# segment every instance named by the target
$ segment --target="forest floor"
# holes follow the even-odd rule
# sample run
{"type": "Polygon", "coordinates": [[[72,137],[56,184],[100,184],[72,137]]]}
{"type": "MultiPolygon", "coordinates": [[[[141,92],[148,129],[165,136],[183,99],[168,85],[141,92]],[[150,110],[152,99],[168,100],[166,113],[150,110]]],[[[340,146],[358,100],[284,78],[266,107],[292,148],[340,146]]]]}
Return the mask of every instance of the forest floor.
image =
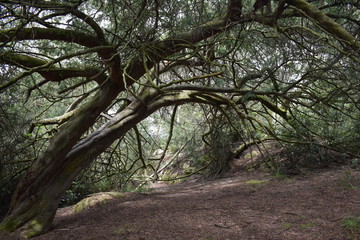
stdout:
{"type": "MultiPolygon", "coordinates": [[[[241,171],[220,179],[210,180],[199,180],[157,187],[150,191],[141,193],[125,193],[123,197],[114,199],[103,205],[99,205],[75,214],[72,207],[63,208],[58,210],[52,229],[48,233],[32,239],[36,240],[66,239],[87,240],[109,239],[138,240],[152,239],[150,240],[171,239],[188,240],[192,239],[201,240],[229,239],[234,240],[251,239],[262,240],[269,239],[273,240],[290,239],[294,240],[319,239],[333,240],[350,239],[360,239],[359,233],[360,203],[360,171],[341,167],[333,169],[315,171],[285,179],[278,179],[268,174],[255,171],[251,172],[241,171]]],[[[17,239],[13,235],[7,239],[17,239]]]]}

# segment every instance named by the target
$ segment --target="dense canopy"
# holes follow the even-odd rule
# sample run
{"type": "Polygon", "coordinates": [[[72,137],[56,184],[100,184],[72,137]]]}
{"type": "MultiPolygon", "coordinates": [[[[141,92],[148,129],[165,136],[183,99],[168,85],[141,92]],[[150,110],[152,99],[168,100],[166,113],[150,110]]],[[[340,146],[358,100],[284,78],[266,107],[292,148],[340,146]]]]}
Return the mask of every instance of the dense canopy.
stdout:
{"type": "Polygon", "coordinates": [[[309,144],[358,156],[360,134],[359,117],[359,101],[360,0],[281,0],[277,1],[251,0],[198,0],[192,1],[170,0],[101,1],[89,0],[42,0],[32,1],[10,0],[0,2],[0,90],[1,150],[4,154],[0,164],[1,175],[9,179],[21,178],[13,194],[8,213],[0,225],[0,230],[13,231],[20,229],[24,237],[39,235],[49,229],[62,196],[81,172],[94,165],[101,179],[105,170],[107,178],[119,174],[131,178],[139,169],[152,180],[161,178],[170,163],[163,160],[167,151],[175,155],[187,147],[199,153],[192,167],[195,172],[210,166],[217,170],[228,163],[229,156],[237,156],[247,145],[268,140],[304,145],[309,144]],[[216,151],[211,161],[199,157],[203,148],[217,149],[223,143],[238,144],[227,151],[216,151]],[[155,136],[154,123],[160,119],[166,122],[159,122],[167,126],[158,142],[155,136]],[[160,147],[159,162],[151,161],[151,152],[160,147]]]}

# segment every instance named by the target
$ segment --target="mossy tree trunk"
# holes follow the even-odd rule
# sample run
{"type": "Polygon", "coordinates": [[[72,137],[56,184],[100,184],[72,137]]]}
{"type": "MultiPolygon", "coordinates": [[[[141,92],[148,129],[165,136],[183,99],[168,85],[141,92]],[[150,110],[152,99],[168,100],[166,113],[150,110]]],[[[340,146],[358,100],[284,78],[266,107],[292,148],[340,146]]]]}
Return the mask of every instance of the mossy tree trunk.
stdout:
{"type": "Polygon", "coordinates": [[[7,216],[0,225],[0,230],[13,231],[22,226],[29,230],[23,235],[27,238],[45,231],[50,227],[53,219],[60,199],[65,190],[69,187],[76,174],[73,167],[76,162],[80,162],[82,158],[72,159],[67,157],[72,148],[79,140],[81,136],[95,121],[98,116],[112,101],[117,95],[117,89],[110,82],[100,90],[97,95],[70,119],[59,131],[41,158],[37,159],[23,177],[13,195],[12,201],[7,216]]]}
{"type": "MultiPolygon", "coordinates": [[[[209,37],[225,31],[231,27],[227,16],[223,16],[208,23],[199,26],[189,31],[177,34],[163,41],[148,44],[139,50],[140,57],[133,58],[126,66],[128,78],[124,79],[121,73],[123,70],[119,61],[112,62],[111,81],[100,82],[100,89],[90,101],[76,111],[72,116],[59,130],[42,156],[37,159],[23,177],[14,193],[8,213],[0,225],[0,231],[14,231],[19,229],[22,236],[28,238],[46,232],[50,227],[54,218],[61,197],[70,186],[74,178],[83,170],[114,141],[121,136],[147,116],[160,107],[171,104],[174,100],[177,104],[191,100],[197,100],[190,98],[187,94],[177,97],[169,95],[165,98],[160,98],[150,106],[143,104],[152,100],[150,91],[144,91],[142,101],[135,101],[103,127],[79,142],[82,135],[94,124],[100,113],[106,110],[120,93],[125,90],[125,84],[129,86],[146,73],[155,64],[161,60],[189,46],[209,37]],[[143,55],[149,54],[150,50],[154,57],[150,61],[144,62],[143,55]],[[155,48],[158,53],[153,53],[155,48]]],[[[74,41],[79,44],[88,47],[96,46],[96,40],[92,41],[90,46],[82,40],[83,35],[75,34],[75,38],[68,39],[67,31],[59,29],[56,35],[47,34],[47,30],[35,28],[31,30],[21,29],[13,33],[9,31],[0,31],[0,42],[12,39],[20,40],[53,38],[58,35],[58,40],[67,41],[74,41]],[[14,38],[11,34],[17,34],[14,38]]],[[[4,57],[0,60],[14,65],[14,59],[20,61],[23,66],[32,67],[40,65],[44,66],[42,61],[35,62],[34,58],[29,57],[25,58],[17,56],[10,61],[4,57]]],[[[103,51],[98,52],[103,59],[112,58],[111,48],[109,52],[103,51]]],[[[47,71],[40,68],[35,71],[45,76],[47,71]]],[[[4,88],[16,82],[10,82],[0,87],[4,88]]],[[[86,35],[85,39],[94,39],[86,35]]]]}
{"type": "MultiPolygon", "coordinates": [[[[191,102],[196,102],[207,103],[200,98],[192,97],[197,91],[177,91],[172,94],[167,93],[162,96],[157,92],[155,94],[150,91],[145,91],[144,100],[135,100],[127,107],[98,130],[94,132],[73,146],[64,159],[53,156],[51,162],[43,160],[47,165],[34,164],[26,174],[16,190],[14,194],[9,212],[7,216],[0,225],[0,229],[8,231],[14,231],[20,228],[21,235],[26,238],[41,234],[50,228],[62,195],[70,186],[75,177],[83,170],[88,167],[90,163],[116,140],[142,120],[160,108],[166,106],[191,102]]],[[[51,154],[61,148],[67,144],[63,144],[52,150],[51,154]]],[[[62,131],[68,130],[65,125],[62,131]]],[[[212,103],[219,100],[214,98],[212,103]]]]}
{"type": "MultiPolygon", "coordinates": [[[[156,64],[170,56],[201,41],[217,34],[228,30],[232,27],[257,20],[256,17],[246,16],[242,18],[241,13],[242,9],[241,0],[229,0],[228,8],[225,15],[185,32],[176,34],[164,40],[145,43],[137,49],[138,53],[134,59],[119,59],[116,49],[107,44],[99,29],[92,23],[90,19],[84,18],[95,30],[96,36],[79,31],[54,28],[28,28],[4,30],[0,30],[0,43],[4,43],[28,40],[54,40],[78,44],[96,51],[103,62],[107,62],[111,70],[109,76],[110,81],[106,78],[99,80],[100,89],[90,101],[75,111],[71,118],[63,125],[51,141],[47,149],[34,163],[24,176],[14,193],[8,214],[0,225],[0,230],[13,231],[20,229],[24,237],[31,237],[47,231],[51,225],[61,197],[70,186],[74,178],[83,170],[114,141],[120,137],[142,120],[158,109],[165,106],[190,102],[198,102],[216,104],[227,104],[226,95],[216,97],[216,92],[223,92],[218,89],[210,89],[205,87],[199,90],[182,87],[165,89],[161,93],[154,90],[145,91],[139,99],[134,101],[126,108],[98,130],[80,140],[83,135],[95,122],[99,115],[109,107],[120,92],[125,91],[125,85],[129,86],[138,80],[156,64]],[[106,45],[106,49],[92,49],[106,45]],[[143,59],[150,55],[151,59],[143,59]],[[212,94],[203,95],[207,91],[212,94]],[[130,77],[124,79],[125,74],[130,77]],[[203,94],[197,95],[198,91],[203,94]]],[[[360,48],[359,43],[349,34],[327,16],[304,0],[287,0],[286,2],[299,9],[315,21],[324,29],[339,39],[351,49],[357,52],[360,48]]],[[[52,62],[46,64],[42,61],[35,61],[34,57],[19,58],[19,54],[4,54],[0,55],[0,62],[32,69],[28,74],[36,72],[50,81],[60,81],[64,79],[61,69],[52,68],[52,62]]],[[[273,106],[267,99],[256,96],[249,100],[259,101],[267,108],[286,118],[286,112],[273,106]]],[[[81,76],[87,76],[88,71],[84,69],[80,71],[72,69],[66,69],[66,78],[81,76]]],[[[16,81],[11,81],[0,86],[0,90],[16,83],[16,81]]],[[[257,21],[262,23],[262,18],[257,21]]]]}

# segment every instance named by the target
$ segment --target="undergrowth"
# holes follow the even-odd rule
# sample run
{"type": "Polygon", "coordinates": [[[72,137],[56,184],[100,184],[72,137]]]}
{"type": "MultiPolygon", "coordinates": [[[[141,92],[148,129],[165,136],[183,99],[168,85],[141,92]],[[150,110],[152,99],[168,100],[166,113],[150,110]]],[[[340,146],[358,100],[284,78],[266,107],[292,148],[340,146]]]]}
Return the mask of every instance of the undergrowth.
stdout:
{"type": "Polygon", "coordinates": [[[347,239],[352,240],[356,240],[360,239],[360,217],[356,217],[352,216],[351,217],[347,217],[342,219],[342,221],[341,226],[345,229],[347,233],[346,235],[347,239]]]}

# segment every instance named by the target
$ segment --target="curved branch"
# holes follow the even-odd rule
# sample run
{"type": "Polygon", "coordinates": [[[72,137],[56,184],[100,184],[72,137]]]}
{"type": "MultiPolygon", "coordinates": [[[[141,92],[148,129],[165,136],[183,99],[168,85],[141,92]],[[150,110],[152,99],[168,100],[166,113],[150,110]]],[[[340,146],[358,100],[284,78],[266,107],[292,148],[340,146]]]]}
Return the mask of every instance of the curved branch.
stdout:
{"type": "Polygon", "coordinates": [[[72,9],[71,12],[74,15],[78,17],[88,24],[95,32],[97,35],[98,40],[103,44],[106,44],[106,40],[104,34],[104,33],[99,25],[89,16],[82,12],[77,9],[72,9]]]}
{"type": "MultiPolygon", "coordinates": [[[[128,106],[96,131],[89,135],[74,146],[67,156],[68,159],[73,159],[78,162],[75,164],[88,164],[94,158],[108,147],[114,141],[120,137],[142,120],[157,110],[163,107],[173,105],[179,105],[189,103],[193,103],[218,104],[216,105],[225,104],[231,105],[235,103],[233,102],[225,96],[218,94],[210,93],[206,95],[202,92],[191,90],[184,90],[179,92],[166,93],[162,94],[158,92],[158,94],[154,94],[151,99],[146,102],[139,99],[135,100],[128,106]],[[86,156],[83,163],[77,160],[78,156],[86,156]]],[[[252,117],[241,114],[244,117],[250,118],[252,117]]]]}
{"type": "Polygon", "coordinates": [[[165,91],[169,91],[178,90],[176,91],[185,90],[195,90],[201,92],[206,92],[227,93],[235,93],[241,95],[251,94],[258,95],[268,95],[279,96],[283,96],[283,94],[278,92],[270,91],[264,91],[244,90],[228,87],[229,88],[223,87],[224,88],[218,87],[212,87],[200,85],[184,84],[180,85],[178,85],[162,88],[161,90],[165,91]]]}
{"type": "Polygon", "coordinates": [[[234,103],[237,103],[247,101],[258,101],[266,107],[280,116],[285,120],[289,119],[288,118],[286,110],[280,108],[271,102],[272,101],[265,96],[281,96],[286,97],[282,94],[277,92],[269,91],[263,91],[243,90],[231,88],[219,88],[203,86],[195,85],[178,85],[176,86],[168,87],[161,90],[165,91],[174,91],[174,90],[178,91],[183,90],[192,91],[196,91],[199,93],[234,93],[243,97],[239,99],[234,103]]]}
{"type": "Polygon", "coordinates": [[[32,122],[28,131],[28,133],[32,133],[32,132],[37,125],[50,125],[57,124],[59,125],[65,122],[72,117],[75,111],[76,110],[71,110],[73,111],[67,112],[63,115],[52,118],[45,119],[41,120],[35,121],[32,122]]]}
{"type": "Polygon", "coordinates": [[[18,0],[14,0],[10,1],[2,0],[3,3],[14,4],[18,4],[22,6],[29,6],[43,9],[52,10],[56,10],[72,8],[76,8],[82,1],[74,1],[74,5],[69,5],[57,3],[54,1],[30,1],[18,0]]]}
{"type": "MultiPolygon", "coordinates": [[[[116,86],[114,81],[105,81],[100,87],[97,93],[86,103],[80,107],[68,121],[64,123],[48,145],[47,149],[33,164],[20,183],[14,193],[8,216],[2,223],[1,227],[5,227],[10,222],[13,229],[23,225],[31,230],[24,232],[32,236],[39,234],[47,230],[50,224],[45,224],[52,221],[55,214],[52,214],[56,207],[43,208],[48,214],[40,219],[45,225],[38,225],[35,231],[32,224],[39,220],[38,216],[26,215],[32,203],[38,200],[33,197],[33,191],[47,191],[48,187],[57,188],[54,196],[55,202],[70,185],[73,179],[116,139],[130,129],[137,123],[162,106],[177,104],[183,104],[187,102],[204,102],[204,100],[191,95],[192,91],[184,91],[170,95],[165,94],[161,97],[154,99],[145,97],[142,101],[138,101],[131,104],[112,120],[102,128],[80,141],[81,136],[93,125],[98,117],[113,101],[121,91],[125,90],[125,84],[116,86]],[[25,214],[27,219],[15,221],[25,214]],[[50,169],[58,169],[57,174],[53,173],[50,169]],[[37,219],[33,221],[28,219],[37,219]]],[[[158,54],[153,54],[152,61],[147,61],[148,69],[161,60],[189,46],[216,34],[227,30],[234,26],[225,16],[194,28],[188,32],[177,34],[161,42],[155,42],[149,43],[158,54]]],[[[121,75],[116,83],[129,81],[130,85],[144,75],[145,71],[142,57],[138,55],[133,58],[128,65],[128,76],[125,74],[121,75]]],[[[12,36],[1,34],[0,39],[7,40],[12,36]]],[[[71,36],[77,38],[77,42],[84,44],[83,39],[78,36],[71,36]]],[[[76,42],[68,37],[60,36],[69,41],[76,42]]],[[[86,40],[94,41],[95,37],[90,34],[91,38],[86,40]]],[[[49,29],[45,30],[37,29],[48,34],[49,29]]],[[[213,101],[222,102],[218,97],[213,101]]],[[[35,35],[40,38],[39,31],[35,35]]],[[[41,192],[34,192],[41,196],[41,192]]],[[[73,34],[77,31],[69,31],[73,34]]],[[[25,35],[30,39],[31,35],[25,35]]],[[[19,31],[24,33],[24,29],[19,31]]],[[[58,31],[53,31],[58,34],[58,31]]]]}
{"type": "Polygon", "coordinates": [[[267,97],[254,94],[252,94],[248,96],[245,96],[246,99],[252,101],[258,101],[264,105],[264,106],[280,116],[285,120],[288,120],[287,111],[283,109],[280,108],[270,101],[267,97]]]}
{"type": "Polygon", "coordinates": [[[303,12],[308,16],[317,22],[323,29],[345,43],[349,47],[355,51],[360,51],[360,42],[342,27],[332,19],[320,10],[306,1],[304,0],[287,0],[287,2],[303,12]]]}
{"type": "MultiPolygon", "coordinates": [[[[0,91],[11,86],[12,85],[22,78],[32,74],[32,73],[37,72],[48,81],[57,82],[70,78],[77,77],[85,77],[88,79],[94,80],[100,84],[107,79],[107,75],[100,70],[95,68],[87,68],[83,69],[77,68],[62,68],[52,67],[53,64],[69,57],[73,56],[73,54],[62,57],[50,62],[45,61],[28,55],[8,52],[0,55],[0,63],[3,63],[23,68],[29,70],[23,73],[19,76],[1,85],[0,86],[0,91]]],[[[82,54],[82,52],[78,52],[77,54],[82,54]]]]}
{"type": "Polygon", "coordinates": [[[12,29],[4,30],[0,30],[0,42],[5,42],[27,40],[55,40],[69,42],[78,44],[87,47],[93,47],[102,45],[102,43],[96,36],[85,33],[79,31],[63,29],[55,28],[39,28],[36,27],[32,28],[12,29]]]}
{"type": "Polygon", "coordinates": [[[252,20],[247,18],[236,21],[229,19],[227,15],[225,15],[198,26],[188,31],[175,34],[162,41],[147,42],[139,46],[139,52],[143,53],[141,56],[136,56],[132,59],[129,62],[124,68],[121,80],[116,81],[117,83],[124,82],[119,88],[124,89],[125,85],[131,85],[138,79],[146,73],[146,68],[151,69],[155,64],[180,51],[187,48],[192,48],[197,43],[222,32],[229,30],[237,24],[241,24],[252,20]],[[151,59],[146,59],[145,64],[142,55],[151,56],[151,59]]]}

